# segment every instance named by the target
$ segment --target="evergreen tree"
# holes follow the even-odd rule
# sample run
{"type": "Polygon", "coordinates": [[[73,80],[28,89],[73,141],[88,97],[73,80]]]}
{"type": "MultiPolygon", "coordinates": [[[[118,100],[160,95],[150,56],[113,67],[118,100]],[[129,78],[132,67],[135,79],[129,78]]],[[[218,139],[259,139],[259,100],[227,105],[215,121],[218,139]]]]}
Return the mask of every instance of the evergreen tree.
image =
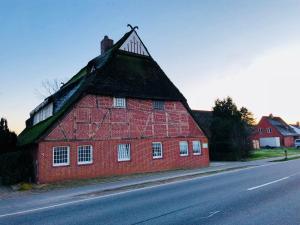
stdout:
{"type": "Polygon", "coordinates": [[[14,132],[11,132],[8,128],[8,124],[6,119],[5,118],[1,118],[0,123],[0,154],[3,153],[10,152],[16,150],[17,136],[14,132]]]}
{"type": "Polygon", "coordinates": [[[213,116],[211,126],[211,130],[210,153],[211,159],[216,160],[239,160],[244,158],[248,156],[251,149],[251,143],[250,138],[252,126],[254,123],[254,119],[252,114],[247,108],[243,107],[239,110],[231,98],[227,97],[226,99],[220,100],[216,100],[215,105],[213,109],[213,116]]]}

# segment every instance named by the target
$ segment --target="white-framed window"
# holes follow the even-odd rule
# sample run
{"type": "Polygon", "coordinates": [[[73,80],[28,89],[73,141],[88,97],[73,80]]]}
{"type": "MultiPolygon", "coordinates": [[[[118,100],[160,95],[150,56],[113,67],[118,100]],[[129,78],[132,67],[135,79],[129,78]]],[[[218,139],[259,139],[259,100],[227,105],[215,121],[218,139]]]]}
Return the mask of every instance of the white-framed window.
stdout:
{"type": "Polygon", "coordinates": [[[153,108],[156,109],[160,110],[164,110],[165,104],[165,102],[163,101],[154,100],[153,103],[153,108]]]}
{"type": "Polygon", "coordinates": [[[152,153],[153,159],[162,158],[162,143],[158,142],[153,142],[152,145],[152,153]]]}
{"type": "Polygon", "coordinates": [[[91,164],[93,161],[93,149],[91,145],[84,145],[82,146],[78,146],[78,163],[79,165],[86,164],[91,164]]]}
{"type": "Polygon", "coordinates": [[[119,144],[118,147],[118,161],[129,161],[130,159],[130,144],[119,144]]]}
{"type": "Polygon", "coordinates": [[[114,97],[113,100],[113,106],[116,108],[126,108],[126,99],[124,98],[120,98],[114,97]]]}
{"type": "Polygon", "coordinates": [[[258,128],[258,132],[261,133],[263,132],[263,129],[262,128],[258,128]]]}
{"type": "Polygon", "coordinates": [[[180,156],[188,156],[188,142],[186,141],[181,141],[179,142],[180,150],[180,156]]]}
{"type": "Polygon", "coordinates": [[[33,117],[33,125],[34,125],[48,118],[53,115],[53,103],[49,103],[49,104],[45,106],[35,113],[33,117]]]}
{"type": "Polygon", "coordinates": [[[201,142],[199,141],[194,141],[192,142],[193,148],[193,154],[196,155],[201,155],[201,142]]]}
{"type": "Polygon", "coordinates": [[[70,164],[70,153],[69,146],[59,146],[57,147],[53,147],[53,166],[65,166],[70,164]]]}
{"type": "Polygon", "coordinates": [[[272,132],[272,128],[267,128],[266,131],[267,133],[271,133],[272,132]]]}

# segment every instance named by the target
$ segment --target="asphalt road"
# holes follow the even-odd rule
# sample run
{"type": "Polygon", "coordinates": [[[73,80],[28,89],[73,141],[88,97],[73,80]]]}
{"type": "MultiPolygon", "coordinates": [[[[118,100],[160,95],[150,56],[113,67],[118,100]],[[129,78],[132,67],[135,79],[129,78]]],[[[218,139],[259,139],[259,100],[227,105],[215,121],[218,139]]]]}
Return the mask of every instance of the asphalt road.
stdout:
{"type": "Polygon", "coordinates": [[[224,173],[152,187],[145,188],[107,196],[99,196],[95,193],[90,195],[82,196],[57,205],[50,205],[43,208],[37,208],[31,211],[17,211],[12,214],[0,214],[0,224],[73,224],[116,224],[120,225],[133,224],[189,224],[193,225],[200,224],[223,224],[238,225],[249,224],[258,225],[262,224],[271,225],[287,225],[300,224],[300,160],[293,160],[286,162],[269,164],[262,166],[224,173]]]}

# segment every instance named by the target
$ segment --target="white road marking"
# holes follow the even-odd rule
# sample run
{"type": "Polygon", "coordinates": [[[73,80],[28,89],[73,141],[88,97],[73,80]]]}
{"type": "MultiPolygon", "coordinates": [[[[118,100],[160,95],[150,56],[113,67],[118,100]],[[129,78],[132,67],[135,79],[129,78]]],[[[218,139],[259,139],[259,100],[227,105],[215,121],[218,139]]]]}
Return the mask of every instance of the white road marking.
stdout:
{"type": "Polygon", "coordinates": [[[221,211],[213,211],[215,212],[211,212],[209,216],[208,216],[205,218],[209,218],[220,212],[221,211]]]}
{"type": "MultiPolygon", "coordinates": [[[[128,193],[147,189],[151,189],[157,187],[164,186],[172,184],[184,182],[192,180],[200,179],[222,175],[230,173],[233,173],[245,170],[255,169],[256,168],[268,166],[275,165],[275,164],[270,163],[266,164],[260,165],[249,165],[249,167],[243,168],[238,169],[230,171],[221,171],[215,174],[207,175],[202,176],[198,177],[176,181],[145,187],[129,190],[121,192],[115,193],[99,196],[95,196],[83,199],[57,204],[27,210],[4,214],[0,215],[0,219],[1,218],[9,216],[25,214],[27,213],[41,211],[47,209],[49,209],[64,206],[74,204],[82,202],[90,201],[103,198],[119,195],[128,193]]],[[[278,162],[277,164],[282,163],[284,162],[278,162]]]]}
{"type": "Polygon", "coordinates": [[[265,186],[279,182],[283,180],[285,180],[291,177],[289,176],[285,177],[283,177],[283,178],[272,181],[264,184],[249,188],[246,190],[251,191],[265,186]]]}

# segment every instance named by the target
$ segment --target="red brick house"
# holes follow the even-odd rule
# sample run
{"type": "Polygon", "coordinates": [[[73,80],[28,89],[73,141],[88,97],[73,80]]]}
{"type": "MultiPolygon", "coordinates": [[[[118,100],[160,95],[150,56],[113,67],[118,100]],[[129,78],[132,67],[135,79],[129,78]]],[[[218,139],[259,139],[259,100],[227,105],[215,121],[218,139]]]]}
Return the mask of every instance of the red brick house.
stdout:
{"type": "Polygon", "coordinates": [[[40,183],[53,182],[63,180],[148,172],[184,168],[204,167],[209,165],[208,140],[196,122],[185,98],[165,74],[154,60],[134,29],[132,29],[114,44],[106,35],[101,44],[101,55],[93,59],[54,94],[50,96],[30,113],[30,117],[26,122],[26,127],[18,138],[18,145],[32,150],[35,160],[35,170],[36,182],[40,183]]]}
{"type": "Polygon", "coordinates": [[[268,116],[263,116],[259,122],[256,126],[253,133],[252,138],[253,143],[257,146],[259,144],[260,147],[293,147],[294,145],[294,141],[298,136],[294,129],[279,117],[274,117],[272,114],[268,116]]]}

